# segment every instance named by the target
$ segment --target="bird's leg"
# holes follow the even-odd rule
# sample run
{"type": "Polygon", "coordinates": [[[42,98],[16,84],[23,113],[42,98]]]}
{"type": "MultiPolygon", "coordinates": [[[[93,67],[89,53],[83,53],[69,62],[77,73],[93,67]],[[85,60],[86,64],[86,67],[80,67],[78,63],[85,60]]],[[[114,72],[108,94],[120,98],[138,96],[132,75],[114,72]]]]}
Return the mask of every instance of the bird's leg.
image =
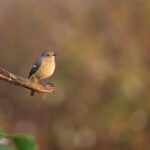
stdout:
{"type": "Polygon", "coordinates": [[[54,84],[51,82],[47,82],[49,83],[42,83],[40,84],[46,87],[54,87],[54,84]]]}
{"type": "Polygon", "coordinates": [[[48,82],[46,85],[54,87],[54,84],[52,82],[48,82]]]}

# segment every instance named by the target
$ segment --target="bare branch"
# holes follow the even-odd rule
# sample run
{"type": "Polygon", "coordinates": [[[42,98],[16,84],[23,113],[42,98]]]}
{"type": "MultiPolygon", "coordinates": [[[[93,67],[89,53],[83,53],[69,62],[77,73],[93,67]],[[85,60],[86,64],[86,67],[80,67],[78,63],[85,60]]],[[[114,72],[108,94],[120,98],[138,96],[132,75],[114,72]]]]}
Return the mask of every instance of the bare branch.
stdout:
{"type": "Polygon", "coordinates": [[[33,90],[36,92],[41,93],[52,93],[54,92],[54,88],[52,84],[47,84],[44,86],[40,84],[35,83],[31,81],[28,79],[26,79],[24,78],[9,72],[4,69],[0,67],[0,79],[7,81],[15,85],[20,86],[21,86],[28,89],[33,90]]]}

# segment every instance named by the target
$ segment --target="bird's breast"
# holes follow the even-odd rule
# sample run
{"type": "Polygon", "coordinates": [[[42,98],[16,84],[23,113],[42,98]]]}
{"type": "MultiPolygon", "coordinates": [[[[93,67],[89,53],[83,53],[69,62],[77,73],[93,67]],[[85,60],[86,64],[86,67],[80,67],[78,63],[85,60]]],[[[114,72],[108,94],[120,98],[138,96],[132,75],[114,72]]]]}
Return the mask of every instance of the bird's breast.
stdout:
{"type": "Polygon", "coordinates": [[[53,61],[48,62],[50,61],[43,61],[41,65],[36,74],[37,77],[41,79],[44,79],[49,77],[54,73],[55,67],[55,62],[53,61]]]}

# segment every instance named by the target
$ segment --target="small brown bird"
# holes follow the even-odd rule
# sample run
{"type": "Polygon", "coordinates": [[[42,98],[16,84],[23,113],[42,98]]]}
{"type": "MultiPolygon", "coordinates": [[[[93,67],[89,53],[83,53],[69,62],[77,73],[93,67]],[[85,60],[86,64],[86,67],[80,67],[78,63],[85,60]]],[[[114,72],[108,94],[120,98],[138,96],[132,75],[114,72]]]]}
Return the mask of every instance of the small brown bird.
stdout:
{"type": "MultiPolygon", "coordinates": [[[[55,59],[56,53],[52,52],[48,50],[46,51],[44,51],[41,55],[36,61],[32,67],[31,70],[29,74],[29,79],[32,79],[30,80],[36,83],[40,83],[40,80],[43,79],[49,78],[54,72],[55,70],[55,59]]],[[[31,91],[31,95],[33,96],[34,95],[34,91],[31,91]]]]}

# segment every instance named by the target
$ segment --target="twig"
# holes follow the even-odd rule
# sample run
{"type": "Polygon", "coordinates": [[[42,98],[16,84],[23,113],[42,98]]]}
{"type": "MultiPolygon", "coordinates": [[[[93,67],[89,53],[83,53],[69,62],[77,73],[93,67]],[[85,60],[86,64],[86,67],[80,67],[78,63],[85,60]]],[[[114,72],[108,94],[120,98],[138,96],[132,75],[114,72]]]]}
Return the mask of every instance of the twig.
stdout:
{"type": "Polygon", "coordinates": [[[53,93],[54,91],[54,87],[50,84],[48,84],[44,86],[40,84],[35,83],[31,81],[28,79],[26,79],[22,77],[9,72],[4,69],[0,67],[0,79],[7,81],[15,85],[20,86],[21,86],[28,89],[33,90],[36,92],[41,93],[53,93]]]}

